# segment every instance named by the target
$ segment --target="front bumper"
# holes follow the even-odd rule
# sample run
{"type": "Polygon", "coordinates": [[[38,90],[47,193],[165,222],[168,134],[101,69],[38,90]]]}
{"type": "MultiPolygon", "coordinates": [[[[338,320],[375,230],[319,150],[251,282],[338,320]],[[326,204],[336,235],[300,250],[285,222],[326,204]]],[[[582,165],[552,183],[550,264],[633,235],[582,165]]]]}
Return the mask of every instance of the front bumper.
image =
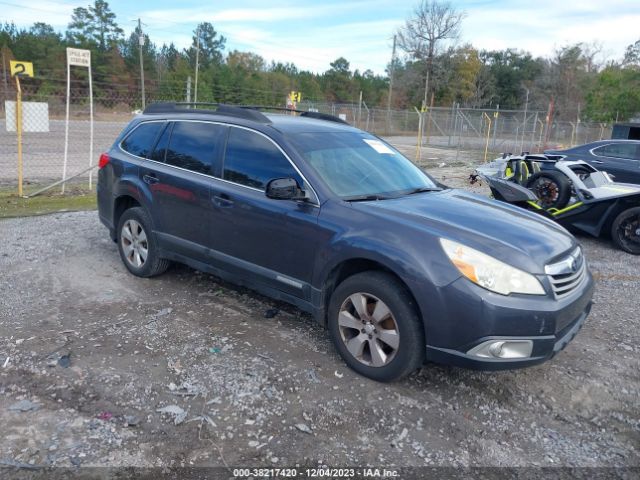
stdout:
{"type": "Polygon", "coordinates": [[[451,300],[452,319],[448,327],[440,325],[432,330],[441,339],[427,334],[428,343],[426,351],[427,361],[480,370],[501,370],[528,367],[548,360],[564,349],[582,327],[591,309],[594,283],[590,273],[581,286],[570,297],[559,300],[547,297],[499,296],[490,293],[463,279],[450,285],[441,292],[444,301],[451,300]],[[495,358],[470,354],[484,344],[494,342],[526,342],[532,345],[529,355],[524,358],[495,358]]]}

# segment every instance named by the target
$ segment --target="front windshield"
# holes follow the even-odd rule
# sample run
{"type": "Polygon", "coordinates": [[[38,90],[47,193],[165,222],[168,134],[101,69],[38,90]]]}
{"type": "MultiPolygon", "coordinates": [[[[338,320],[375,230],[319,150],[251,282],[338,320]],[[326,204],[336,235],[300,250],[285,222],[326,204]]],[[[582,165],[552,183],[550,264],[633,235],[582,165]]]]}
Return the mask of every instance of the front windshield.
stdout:
{"type": "Polygon", "coordinates": [[[372,135],[360,132],[317,132],[313,133],[297,133],[289,139],[309,164],[336,195],[346,200],[365,199],[369,197],[390,198],[420,191],[437,188],[434,182],[421,170],[396,150],[372,135]]]}

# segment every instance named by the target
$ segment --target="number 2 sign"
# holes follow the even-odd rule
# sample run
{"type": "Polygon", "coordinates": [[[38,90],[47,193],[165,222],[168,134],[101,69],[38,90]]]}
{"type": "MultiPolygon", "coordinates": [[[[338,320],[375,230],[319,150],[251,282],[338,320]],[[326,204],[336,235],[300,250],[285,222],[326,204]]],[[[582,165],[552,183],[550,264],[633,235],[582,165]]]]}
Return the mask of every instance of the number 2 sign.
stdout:
{"type": "Polygon", "coordinates": [[[15,61],[11,60],[10,63],[10,71],[12,77],[19,76],[25,76],[34,77],[33,65],[31,62],[19,61],[15,61]]]}

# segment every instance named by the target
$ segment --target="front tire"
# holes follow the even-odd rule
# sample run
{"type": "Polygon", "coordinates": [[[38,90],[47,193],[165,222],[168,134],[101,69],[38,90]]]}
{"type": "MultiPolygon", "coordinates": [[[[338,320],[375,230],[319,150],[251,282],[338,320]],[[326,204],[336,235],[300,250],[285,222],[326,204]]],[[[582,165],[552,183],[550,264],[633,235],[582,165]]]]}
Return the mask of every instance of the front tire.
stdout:
{"type": "Polygon", "coordinates": [[[167,260],[159,257],[159,249],[151,227],[151,222],[146,211],[140,207],[134,207],[127,210],[122,214],[118,224],[118,236],[117,240],[120,256],[127,269],[134,275],[145,278],[159,275],[165,272],[171,263],[167,260]]]}
{"type": "Polygon", "coordinates": [[[612,225],[611,236],[615,244],[621,249],[629,253],[636,255],[640,255],[640,207],[633,207],[622,212],[617,216],[612,225]]]}
{"type": "Polygon", "coordinates": [[[332,295],[328,311],[329,329],[334,345],[349,367],[361,374],[374,380],[384,382],[392,381],[407,375],[417,369],[423,364],[426,347],[422,323],[417,313],[417,305],[405,287],[394,276],[378,271],[368,271],[351,276],[342,282],[336,289],[332,295]]]}

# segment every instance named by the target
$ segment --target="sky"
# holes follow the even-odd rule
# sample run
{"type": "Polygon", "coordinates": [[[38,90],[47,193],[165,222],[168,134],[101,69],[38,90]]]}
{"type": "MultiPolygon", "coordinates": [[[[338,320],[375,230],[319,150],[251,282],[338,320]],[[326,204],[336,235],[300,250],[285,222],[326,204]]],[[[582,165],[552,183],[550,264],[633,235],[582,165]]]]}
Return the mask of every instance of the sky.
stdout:
{"type": "MultiPolygon", "coordinates": [[[[128,35],[140,17],[145,31],[156,44],[173,42],[179,48],[190,46],[192,32],[199,21],[210,21],[216,30],[227,38],[226,50],[252,51],[264,57],[267,61],[293,62],[301,69],[322,72],[328,69],[331,62],[341,56],[350,61],[351,69],[368,70],[382,75],[391,57],[393,35],[411,15],[419,0],[234,0],[199,1],[191,0],[142,0],[130,1],[113,0],[108,3],[116,14],[118,22],[128,35]]],[[[535,56],[551,56],[558,47],[579,42],[598,42],[602,47],[601,61],[621,58],[627,46],[640,39],[640,0],[452,0],[452,4],[465,14],[459,44],[469,43],[480,49],[498,49],[513,48],[530,52],[535,56]]],[[[0,22],[11,21],[22,28],[36,21],[46,22],[62,32],[68,24],[74,7],[88,5],[90,1],[58,0],[0,0],[0,22]]]]}

